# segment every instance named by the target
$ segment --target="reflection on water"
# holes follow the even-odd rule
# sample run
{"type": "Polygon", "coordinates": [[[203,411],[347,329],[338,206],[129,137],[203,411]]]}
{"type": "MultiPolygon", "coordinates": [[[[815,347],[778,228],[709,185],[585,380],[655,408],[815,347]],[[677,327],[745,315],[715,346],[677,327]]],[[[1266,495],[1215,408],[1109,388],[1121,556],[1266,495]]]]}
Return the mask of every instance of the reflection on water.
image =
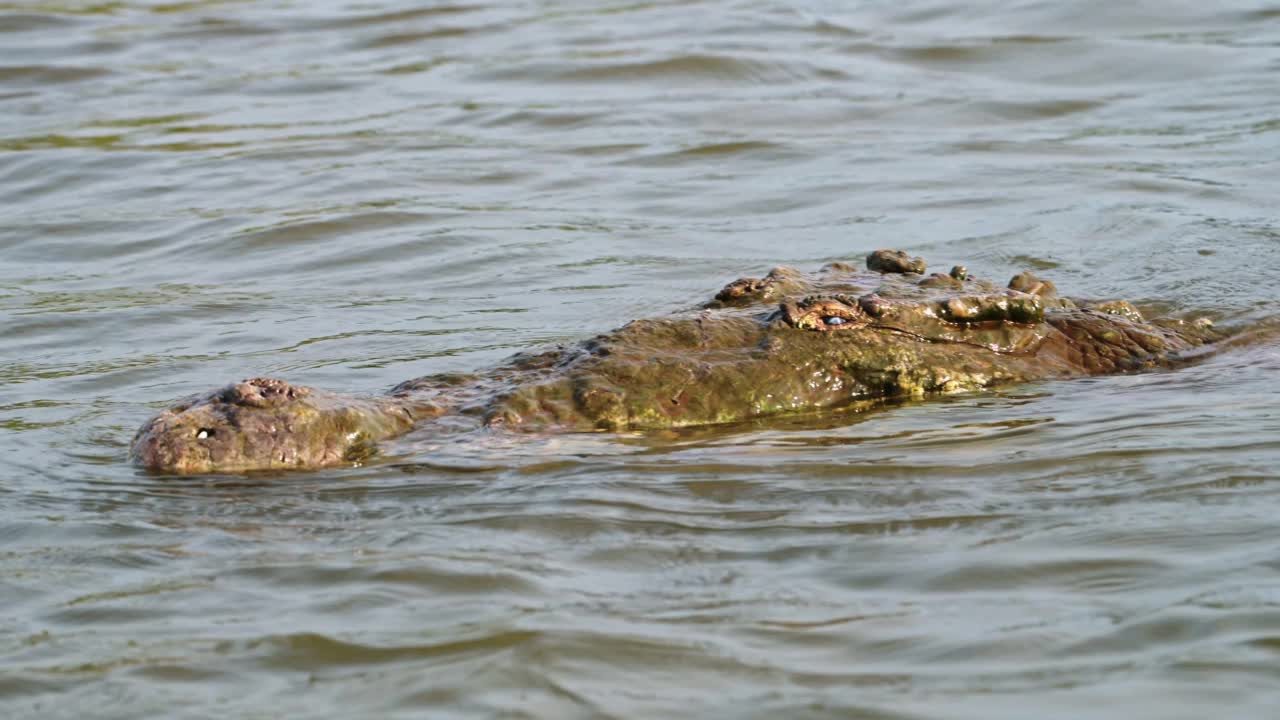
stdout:
{"type": "Polygon", "coordinates": [[[412,376],[482,367],[516,351],[580,339],[638,317],[691,307],[728,280],[782,263],[809,267],[895,246],[993,278],[1032,268],[1083,297],[1126,297],[1164,312],[1199,310],[1230,326],[1275,318],[1280,252],[1275,221],[1278,12],[1255,3],[734,2],[282,3],[246,2],[0,2],[0,539],[0,704],[6,717],[392,716],[1013,718],[1271,716],[1280,632],[1280,581],[1275,526],[1280,425],[1270,391],[1280,372],[1274,341],[1245,345],[1174,372],[1037,384],[835,417],[651,435],[446,439],[415,435],[388,446],[383,464],[311,474],[178,480],[140,474],[122,462],[131,432],[159,406],[234,378],[271,374],[342,391],[378,391],[412,376]]]}

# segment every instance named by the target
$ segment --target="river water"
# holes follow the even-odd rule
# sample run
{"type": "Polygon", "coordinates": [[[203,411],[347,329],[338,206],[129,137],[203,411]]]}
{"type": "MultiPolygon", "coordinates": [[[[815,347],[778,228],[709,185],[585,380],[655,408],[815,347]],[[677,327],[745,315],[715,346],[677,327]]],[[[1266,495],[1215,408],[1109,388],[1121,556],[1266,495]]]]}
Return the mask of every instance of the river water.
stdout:
{"type": "Polygon", "coordinates": [[[1280,345],[1253,342],[1181,370],[1021,386],[894,407],[837,422],[798,422],[666,436],[586,435],[447,443],[411,436],[370,466],[295,475],[175,479],[141,473],[124,460],[132,431],[173,399],[247,376],[273,375],[334,390],[372,393],[419,374],[482,368],[514,352],[583,338],[637,318],[690,308],[729,280],[783,263],[809,268],[894,246],[998,280],[1032,268],[1072,295],[1127,298],[1158,312],[1198,312],[1240,328],[1279,316],[1280,4],[1259,2],[856,0],[513,0],[495,3],[0,0],[0,717],[13,718],[1271,718],[1280,706],[1280,345]]]}

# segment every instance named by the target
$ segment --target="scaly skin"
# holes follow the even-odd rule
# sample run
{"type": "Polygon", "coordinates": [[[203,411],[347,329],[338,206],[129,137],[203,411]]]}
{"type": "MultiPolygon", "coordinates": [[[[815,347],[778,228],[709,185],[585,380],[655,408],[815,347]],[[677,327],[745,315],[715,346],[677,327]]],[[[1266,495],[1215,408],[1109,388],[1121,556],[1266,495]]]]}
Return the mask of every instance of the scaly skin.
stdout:
{"type": "Polygon", "coordinates": [[[184,473],[237,472],[250,470],[318,467],[357,461],[375,452],[375,441],[409,431],[415,418],[401,403],[388,399],[368,399],[339,395],[267,378],[256,378],[221,388],[168,409],[145,425],[135,438],[130,453],[135,461],[149,468],[184,473]]]}
{"type": "Polygon", "coordinates": [[[1022,272],[1005,289],[970,277],[963,267],[925,277],[923,260],[895,251],[878,251],[867,257],[868,272],[836,262],[811,275],[787,268],[731,283],[703,308],[661,319],[639,320],[583,343],[538,354],[521,354],[484,374],[431,376],[405,382],[378,399],[339,395],[262,377],[235,384],[173,407],[143,426],[129,451],[136,463],[161,472],[196,473],[312,468],[358,462],[374,454],[377,442],[429,422],[441,434],[479,427],[532,431],[646,430],[732,422],[781,414],[850,407],[885,399],[967,391],[1030,380],[1137,371],[1172,363],[1220,337],[1206,322],[1146,321],[1134,307],[1122,301],[1100,303],[1058,298],[1053,284],[1022,272]]]}

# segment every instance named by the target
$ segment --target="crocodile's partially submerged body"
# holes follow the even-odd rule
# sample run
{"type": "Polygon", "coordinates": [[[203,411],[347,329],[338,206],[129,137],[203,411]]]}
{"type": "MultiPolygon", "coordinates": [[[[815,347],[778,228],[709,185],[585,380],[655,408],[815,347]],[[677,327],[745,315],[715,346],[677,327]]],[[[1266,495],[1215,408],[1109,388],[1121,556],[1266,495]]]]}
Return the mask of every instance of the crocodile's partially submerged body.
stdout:
{"type": "Polygon", "coordinates": [[[542,431],[644,430],[732,422],[774,415],[851,407],[881,399],[973,390],[1030,380],[1138,371],[1179,361],[1220,337],[1207,322],[1147,321],[1127,302],[1089,302],[1058,297],[1052,284],[1023,272],[1004,289],[969,277],[963,268],[926,276],[924,262],[895,251],[878,251],[869,255],[865,272],[836,262],[813,274],[778,267],[763,278],[735,280],[700,309],[660,319],[639,320],[583,343],[538,354],[521,354],[484,374],[430,376],[402,383],[383,397],[367,398],[335,394],[265,378],[244,381],[179,404],[147,423],[132,441],[131,457],[146,468],[187,473],[312,468],[360,461],[375,452],[376,442],[431,423],[444,433],[479,427],[542,431]]]}

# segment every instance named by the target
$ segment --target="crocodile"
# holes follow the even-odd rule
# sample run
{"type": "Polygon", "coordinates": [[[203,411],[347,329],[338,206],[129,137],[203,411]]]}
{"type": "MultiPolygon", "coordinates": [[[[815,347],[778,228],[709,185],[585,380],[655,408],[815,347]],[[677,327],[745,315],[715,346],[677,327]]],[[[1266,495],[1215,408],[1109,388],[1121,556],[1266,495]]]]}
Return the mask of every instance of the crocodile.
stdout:
{"type": "Polygon", "coordinates": [[[729,423],[779,415],[860,409],[892,399],[972,391],[1026,381],[1133,372],[1176,364],[1202,355],[1225,335],[1204,319],[1148,319],[1130,302],[1075,299],[1059,296],[1054,283],[1023,271],[1003,287],[971,276],[963,266],[927,275],[925,261],[896,250],[877,250],[866,257],[865,269],[833,262],[812,273],[779,266],[763,276],[732,281],[706,303],[668,317],[637,320],[595,338],[545,351],[521,353],[483,373],[433,375],[403,382],[379,397],[332,393],[273,378],[252,378],[182,401],[147,422],[131,441],[130,458],[139,466],[167,473],[241,473],[259,470],[308,469],[365,462],[378,453],[378,442],[416,429],[438,433],[640,431],[729,423]]]}

